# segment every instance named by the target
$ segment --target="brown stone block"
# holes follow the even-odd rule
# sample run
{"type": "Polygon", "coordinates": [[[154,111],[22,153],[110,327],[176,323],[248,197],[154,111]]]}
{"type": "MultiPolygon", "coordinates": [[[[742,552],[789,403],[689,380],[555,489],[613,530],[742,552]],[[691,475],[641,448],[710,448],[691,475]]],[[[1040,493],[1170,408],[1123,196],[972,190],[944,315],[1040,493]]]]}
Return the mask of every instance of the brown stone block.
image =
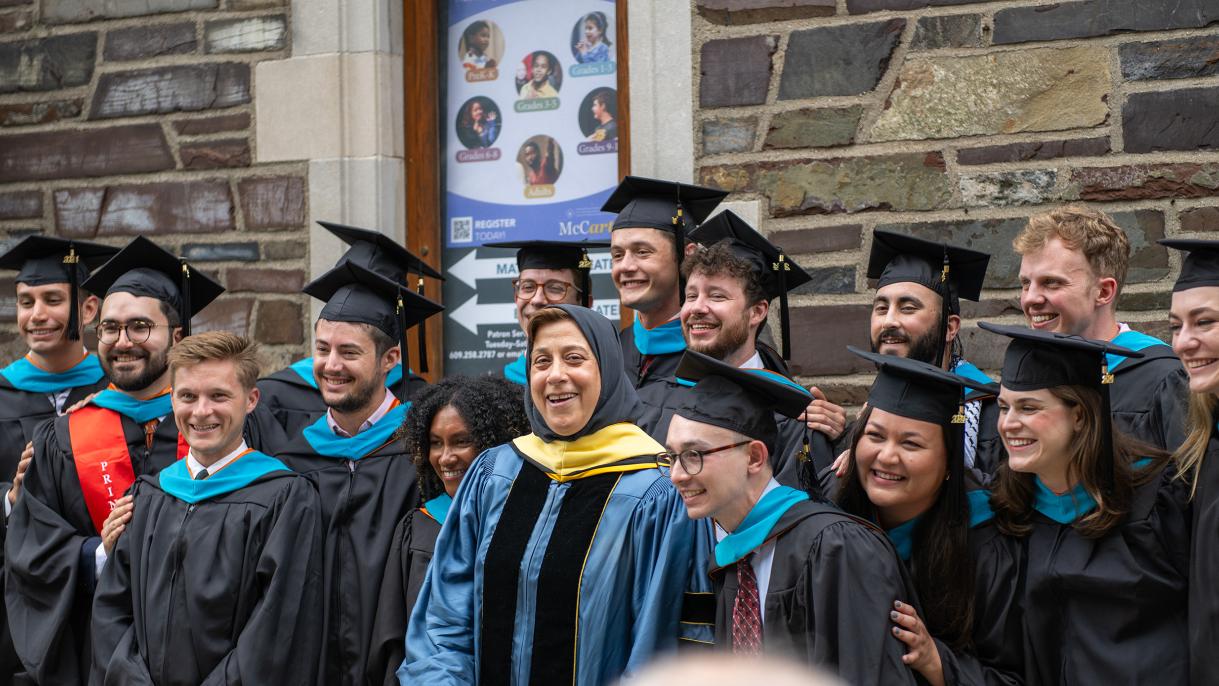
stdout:
{"type": "Polygon", "coordinates": [[[41,191],[17,191],[15,192],[0,193],[0,218],[5,220],[18,219],[41,218],[43,214],[43,199],[41,191]]]}
{"type": "Polygon", "coordinates": [[[1170,198],[1193,198],[1219,195],[1219,164],[1177,163],[1079,168],[1072,171],[1071,186],[1081,200],[1106,202],[1126,200],[1136,200],[1170,198]]]}
{"type": "Polygon", "coordinates": [[[697,0],[697,8],[700,14],[709,21],[721,24],[739,24],[833,16],[836,11],[836,0],[697,0]]]}
{"type": "Polygon", "coordinates": [[[192,321],[192,333],[221,330],[235,333],[242,336],[248,336],[250,332],[250,325],[254,303],[254,299],[245,297],[231,298],[222,298],[207,305],[192,321]]]}
{"type": "Polygon", "coordinates": [[[862,243],[862,226],[857,224],[847,225],[777,231],[769,233],[768,239],[775,245],[779,246],[789,254],[807,254],[858,249],[862,243]]]}
{"type": "Polygon", "coordinates": [[[225,286],[230,291],[270,292],[279,293],[299,293],[306,281],[306,275],[304,271],[299,269],[280,269],[233,267],[226,271],[225,286]]]}
{"type": "Polygon", "coordinates": [[[1018,297],[1004,299],[986,300],[978,302],[964,300],[960,301],[962,317],[967,320],[978,319],[991,319],[1014,314],[1018,315],[1022,313],[1018,297]]]}
{"type": "Polygon", "coordinates": [[[778,36],[768,35],[712,40],[703,44],[700,54],[700,104],[704,107],[716,107],[763,104],[766,100],[772,66],[772,56],[778,46],[778,36]]]}
{"type": "Polygon", "coordinates": [[[183,144],[178,147],[183,169],[208,169],[242,167],[248,167],[251,162],[251,154],[248,142],[244,139],[213,141],[183,144]]]}
{"type": "Polygon", "coordinates": [[[860,383],[854,384],[835,383],[818,386],[826,395],[829,401],[844,407],[859,406],[866,402],[870,391],[870,384],[860,383]]]}
{"type": "Polygon", "coordinates": [[[83,108],[83,100],[79,99],[72,100],[26,103],[19,103],[0,105],[0,127],[20,126],[50,123],[64,119],[75,119],[81,115],[83,108]]]}
{"type": "Polygon", "coordinates": [[[764,149],[829,147],[849,145],[854,141],[856,130],[863,108],[858,106],[844,108],[802,109],[778,113],[773,117],[763,145],[764,149]]]}
{"type": "Polygon", "coordinates": [[[112,30],[107,35],[103,55],[107,61],[117,61],[141,59],[169,55],[191,54],[197,50],[196,26],[194,22],[187,22],[134,27],[112,30]]]}
{"type": "Polygon", "coordinates": [[[189,181],[60,190],[54,193],[57,228],[61,235],[82,238],[139,234],[198,233],[229,231],[234,229],[233,205],[227,181],[189,181]]]}
{"type": "Polygon", "coordinates": [[[27,10],[17,10],[19,11],[8,12],[0,14],[0,33],[14,33],[29,30],[34,24],[34,12],[27,10]]]}
{"type": "Polygon", "coordinates": [[[1107,137],[1089,138],[986,146],[959,150],[957,154],[958,163],[962,165],[972,165],[1052,159],[1067,157],[1096,156],[1103,155],[1110,151],[1110,143],[1107,137]]]}
{"type": "Polygon", "coordinates": [[[152,172],[173,168],[174,162],[159,124],[139,124],[134,125],[0,136],[0,183],[152,172]]]}
{"type": "Polygon", "coordinates": [[[301,306],[296,302],[284,300],[269,300],[259,302],[255,338],[258,342],[266,344],[298,344],[304,342],[303,316],[301,306]]]}
{"type": "Polygon", "coordinates": [[[1170,342],[1172,338],[1172,332],[1166,317],[1149,321],[1132,321],[1128,323],[1131,328],[1142,333],[1152,336],[1164,342],[1170,342]]]}
{"type": "Polygon", "coordinates": [[[228,0],[227,4],[227,8],[231,10],[239,11],[263,9],[285,6],[286,0],[228,0]]]}
{"type": "Polygon", "coordinates": [[[1117,307],[1121,311],[1142,310],[1161,310],[1167,312],[1171,303],[1171,292],[1145,292],[1143,293],[1124,293],[1119,296],[1117,307]]]}
{"type": "Polygon", "coordinates": [[[810,375],[845,374],[870,371],[875,368],[871,363],[846,351],[846,345],[853,345],[867,349],[869,344],[868,335],[871,308],[867,305],[830,305],[826,306],[798,307],[791,309],[791,323],[793,363],[799,366],[801,374],[810,375]]]}
{"type": "Polygon", "coordinates": [[[238,183],[241,206],[247,230],[269,230],[301,227],[307,222],[306,192],[307,187],[304,179],[299,177],[264,177],[244,179],[238,183]]]}
{"type": "Polygon", "coordinates": [[[266,260],[284,260],[304,258],[307,254],[307,243],[303,241],[293,240],[287,240],[285,241],[267,241],[262,244],[263,255],[266,260]]]}
{"type": "Polygon", "coordinates": [[[1205,232],[1219,230],[1219,207],[1199,207],[1184,210],[1178,214],[1182,232],[1205,232]]]}
{"type": "Polygon", "coordinates": [[[250,102],[250,65],[239,63],[210,63],[206,64],[171,66],[103,74],[99,77],[90,112],[90,118],[97,119],[211,109],[230,107],[250,102]]]}
{"type": "Polygon", "coordinates": [[[250,116],[247,112],[213,117],[180,120],[174,122],[174,127],[177,134],[181,136],[187,136],[204,135],[222,132],[245,130],[249,128],[250,116]]]}

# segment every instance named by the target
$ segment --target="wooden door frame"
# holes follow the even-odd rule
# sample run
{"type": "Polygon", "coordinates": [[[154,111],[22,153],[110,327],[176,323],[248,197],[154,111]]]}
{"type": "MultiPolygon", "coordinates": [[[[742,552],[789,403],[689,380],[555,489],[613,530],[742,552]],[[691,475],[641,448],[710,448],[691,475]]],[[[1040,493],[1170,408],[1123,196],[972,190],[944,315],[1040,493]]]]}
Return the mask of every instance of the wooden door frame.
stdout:
{"type": "MultiPolygon", "coordinates": [[[[439,4],[444,0],[403,0],[405,169],[406,213],[406,247],[443,273],[441,258],[443,244],[442,223],[443,219],[441,140],[442,131],[438,60],[441,31],[439,4]]],[[[618,177],[630,174],[629,58],[628,0],[615,0],[618,49],[617,74],[618,109],[618,177]]],[[[433,318],[427,325],[428,373],[420,374],[432,383],[444,375],[443,325],[441,318],[433,318]]],[[[443,304],[441,288],[428,283],[426,296],[443,304]]],[[[408,341],[407,359],[419,359],[416,338],[412,336],[408,341]]],[[[633,312],[622,308],[619,315],[625,326],[633,320],[633,312]]]]}

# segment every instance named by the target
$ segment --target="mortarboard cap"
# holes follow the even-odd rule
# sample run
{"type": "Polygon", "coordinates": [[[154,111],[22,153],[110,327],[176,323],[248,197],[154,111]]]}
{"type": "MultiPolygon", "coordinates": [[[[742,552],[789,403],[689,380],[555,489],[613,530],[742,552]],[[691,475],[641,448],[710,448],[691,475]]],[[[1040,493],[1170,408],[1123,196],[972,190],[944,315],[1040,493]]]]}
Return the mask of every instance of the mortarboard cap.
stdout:
{"type": "Polygon", "coordinates": [[[66,337],[70,340],[80,340],[80,327],[77,291],[81,283],[88,279],[90,270],[100,265],[118,252],[117,248],[101,244],[37,235],[31,235],[20,240],[0,256],[0,268],[19,271],[14,282],[34,286],[40,286],[58,283],[67,283],[69,292],[69,320],[66,327],[66,337]]]}
{"type": "Polygon", "coordinates": [[[903,417],[942,425],[946,423],[964,423],[962,408],[966,389],[977,389],[992,395],[998,392],[998,384],[979,383],[921,361],[903,357],[866,352],[849,345],[849,351],[878,365],[878,374],[869,393],[867,405],[903,417]]]}
{"type": "Polygon", "coordinates": [[[700,353],[687,349],[680,360],[676,374],[680,378],[696,382],[673,412],[687,419],[728,429],[765,443],[773,455],[777,439],[777,428],[774,412],[796,419],[807,407],[813,398],[808,390],[783,375],[763,369],[741,369],[700,353]]]}
{"type": "Polygon", "coordinates": [[[704,223],[688,235],[690,239],[704,246],[710,246],[721,241],[727,241],[734,254],[752,265],[759,274],[768,299],[780,298],[780,306],[783,359],[790,359],[790,331],[787,295],[791,290],[811,281],[811,276],[797,264],[789,259],[783,250],[774,245],[740,217],[729,210],[725,210],[704,223]]]}
{"type": "Polygon", "coordinates": [[[105,296],[118,292],[124,292],[143,297],[151,297],[166,303],[178,312],[184,336],[190,335],[190,319],[226,290],[217,282],[201,272],[191,268],[187,262],[162,248],[143,236],[138,236],[98,269],[81,287],[93,293],[105,296]]]}
{"type": "Polygon", "coordinates": [[[516,257],[518,272],[528,269],[569,269],[576,270],[580,280],[577,285],[581,290],[581,304],[586,307],[592,307],[592,294],[591,275],[592,263],[587,250],[611,247],[609,242],[583,241],[529,240],[487,243],[483,247],[517,250],[516,257]]]}
{"type": "Polygon", "coordinates": [[[676,182],[627,175],[603,205],[601,211],[617,213],[612,229],[627,228],[652,228],[672,232],[679,228],[685,231],[691,230],[701,223],[729,193],[720,190],[676,182]]]}
{"type": "Polygon", "coordinates": [[[1219,287],[1219,240],[1183,239],[1162,239],[1157,242],[1167,247],[1185,252],[1180,273],[1173,287],[1173,293],[1200,287],[1219,287]]]}

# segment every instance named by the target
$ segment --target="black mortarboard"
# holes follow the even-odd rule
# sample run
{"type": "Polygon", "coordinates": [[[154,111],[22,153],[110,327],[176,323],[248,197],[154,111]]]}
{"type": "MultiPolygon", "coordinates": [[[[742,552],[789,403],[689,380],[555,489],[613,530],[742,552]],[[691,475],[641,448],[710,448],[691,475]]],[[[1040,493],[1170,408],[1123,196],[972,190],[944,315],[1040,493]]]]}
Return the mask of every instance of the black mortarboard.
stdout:
{"type": "Polygon", "coordinates": [[[106,296],[116,292],[125,292],[138,296],[154,298],[166,303],[178,312],[183,335],[190,336],[190,319],[224,292],[224,288],[217,282],[201,272],[191,268],[187,262],[162,248],[143,236],[138,236],[98,269],[81,287],[93,293],[106,296]]]}
{"type": "Polygon", "coordinates": [[[1185,239],[1162,239],[1157,242],[1167,247],[1185,252],[1182,263],[1180,274],[1173,287],[1173,293],[1199,287],[1219,287],[1219,240],[1185,239]]]}
{"type": "MultiPolygon", "coordinates": [[[[423,276],[444,281],[443,276],[418,256],[411,252],[392,238],[378,231],[349,226],[326,221],[318,221],[319,224],[351,246],[338,262],[352,261],[392,281],[409,283],[409,275],[416,274],[415,292],[421,296],[425,295],[423,276]]],[[[419,370],[428,372],[425,325],[420,321],[418,340],[420,361],[419,370]]],[[[407,349],[404,345],[401,355],[406,356],[407,349]]]]}
{"type": "Polygon", "coordinates": [[[592,307],[592,289],[591,278],[592,262],[587,250],[611,247],[609,242],[582,241],[529,240],[486,243],[484,247],[508,249],[517,249],[516,257],[518,272],[528,269],[575,269],[581,281],[577,285],[582,291],[580,304],[586,307],[592,307]]]}
{"type": "MultiPolygon", "coordinates": [[[[651,228],[673,233],[676,238],[675,246],[676,262],[679,272],[683,260],[686,234],[696,228],[729,193],[706,187],[634,176],[626,176],[603,205],[601,211],[617,213],[612,229],[633,228],[651,228]]],[[[684,289],[679,286],[679,297],[684,303],[684,289]]]]}
{"type": "Polygon", "coordinates": [[[774,245],[746,222],[730,210],[725,210],[700,226],[688,235],[691,240],[708,247],[720,241],[728,241],[733,253],[753,266],[755,272],[759,273],[768,298],[779,297],[783,359],[790,359],[790,332],[787,293],[810,281],[811,277],[804,269],[789,259],[782,249],[774,245]]]}
{"type": "Polygon", "coordinates": [[[403,283],[390,280],[356,262],[343,261],[305,286],[303,292],[326,303],[319,317],[330,321],[360,323],[371,325],[397,341],[405,353],[405,332],[410,327],[443,310],[443,306],[415,293],[403,283]]]}
{"type": "Polygon", "coordinates": [[[118,248],[100,244],[38,235],[31,235],[20,240],[0,256],[0,268],[19,271],[15,281],[33,287],[66,282],[69,287],[69,319],[65,336],[70,340],[79,340],[80,325],[77,292],[79,285],[88,279],[90,270],[100,265],[118,252],[118,248]]]}
{"type": "Polygon", "coordinates": [[[1102,415],[1106,424],[1101,432],[1105,450],[1111,453],[1111,404],[1108,386],[1113,383],[1113,376],[1110,372],[1109,355],[1128,358],[1142,358],[1143,354],[1108,342],[1052,332],[1035,330],[1019,326],[1003,326],[979,321],[979,326],[984,330],[1011,338],[1005,354],[1001,380],[1001,386],[1013,391],[1032,391],[1068,385],[1094,388],[1100,392],[1102,401],[1102,415]]]}
{"type": "Polygon", "coordinates": [[[809,391],[783,375],[763,369],[741,369],[700,353],[687,349],[680,360],[676,373],[679,378],[696,382],[682,400],[675,413],[687,419],[728,429],[765,443],[773,455],[777,439],[776,412],[794,418],[803,413],[813,398],[809,391]]]}
{"type": "MultiPolygon", "coordinates": [[[[949,314],[960,314],[959,298],[975,301],[979,299],[990,258],[988,254],[939,242],[931,241],[903,234],[878,229],[873,231],[873,240],[866,277],[877,280],[877,289],[893,283],[912,282],[933,290],[942,297],[941,342],[946,335],[949,314]]],[[[937,347],[936,364],[942,364],[943,344],[937,347]]]]}
{"type": "Polygon", "coordinates": [[[848,345],[849,352],[874,362],[878,367],[878,374],[869,393],[867,405],[904,417],[942,425],[948,422],[962,424],[965,418],[960,409],[967,389],[977,389],[993,395],[998,393],[998,385],[977,382],[918,360],[892,355],[870,353],[848,345]]]}

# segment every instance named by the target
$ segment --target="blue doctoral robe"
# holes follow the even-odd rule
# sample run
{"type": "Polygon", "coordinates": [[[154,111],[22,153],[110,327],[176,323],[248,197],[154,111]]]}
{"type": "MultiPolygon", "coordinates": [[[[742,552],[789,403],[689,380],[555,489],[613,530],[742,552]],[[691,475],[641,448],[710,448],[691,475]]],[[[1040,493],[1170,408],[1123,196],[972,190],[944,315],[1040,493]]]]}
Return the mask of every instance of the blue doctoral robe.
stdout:
{"type": "Polygon", "coordinates": [[[708,611],[704,623],[682,623],[683,610],[700,605],[712,610],[713,590],[705,566],[714,540],[709,523],[689,520],[683,503],[669,481],[655,469],[603,474],[564,482],[550,479],[510,443],[484,452],[466,473],[441,531],[430,569],[410,619],[406,642],[406,659],[397,674],[402,684],[553,683],[563,668],[579,684],[606,684],[643,666],[660,653],[674,651],[680,642],[710,643],[713,639],[713,618],[708,611]],[[504,571],[485,565],[501,518],[520,528],[507,530],[524,547],[519,570],[504,571]],[[532,490],[539,509],[531,522],[505,513],[513,489],[532,490]],[[558,606],[577,618],[573,632],[556,628],[547,617],[558,606]],[[481,626],[482,620],[503,612],[504,602],[516,620],[502,630],[481,626]],[[567,555],[579,567],[564,579],[547,561],[567,555]],[[587,525],[591,516],[592,542],[573,547],[569,532],[587,525]],[[566,601],[556,589],[565,585],[578,589],[578,605],[566,601]],[[510,576],[518,579],[511,589],[486,587],[489,574],[493,586],[510,576]],[[588,493],[603,488],[600,498],[588,493]],[[581,507],[592,502],[596,509],[581,507]]]}

